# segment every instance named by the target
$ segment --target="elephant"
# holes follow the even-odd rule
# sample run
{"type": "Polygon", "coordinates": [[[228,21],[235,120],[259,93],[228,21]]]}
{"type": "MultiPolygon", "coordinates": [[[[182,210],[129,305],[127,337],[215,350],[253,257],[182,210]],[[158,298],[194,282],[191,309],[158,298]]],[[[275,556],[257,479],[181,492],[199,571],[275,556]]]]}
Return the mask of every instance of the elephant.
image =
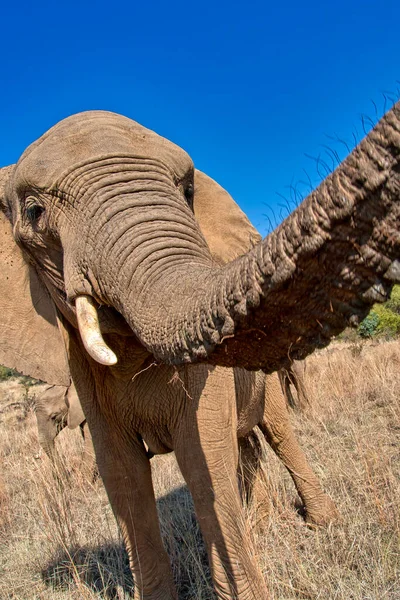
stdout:
{"type": "Polygon", "coordinates": [[[47,385],[43,392],[35,399],[35,413],[37,421],[39,443],[53,464],[56,460],[55,441],[56,437],[64,427],[68,426],[69,429],[74,429],[79,426],[84,442],[81,470],[90,477],[95,476],[96,470],[95,457],[91,435],[74,385],[72,382],[69,387],[54,385],[47,385]]]}
{"type": "Polygon", "coordinates": [[[278,371],[279,377],[284,395],[288,404],[292,408],[297,408],[295,407],[303,408],[311,403],[310,402],[304,379],[306,365],[305,361],[293,361],[287,368],[283,368],[278,371]],[[293,395],[293,387],[295,391],[295,395],[293,395]]]}
{"type": "MultiPolygon", "coordinates": [[[[302,376],[299,368],[293,364],[288,368],[268,376],[269,380],[265,385],[266,393],[262,401],[264,406],[263,433],[268,443],[287,468],[292,477],[297,490],[303,502],[306,521],[309,525],[322,526],[328,524],[337,517],[336,507],[330,498],[324,493],[297,440],[290,421],[287,405],[296,405],[289,385],[294,385],[299,391],[299,399],[304,386],[297,378],[302,376]]],[[[73,383],[69,387],[49,385],[35,401],[35,410],[37,421],[39,443],[52,462],[56,463],[55,438],[66,425],[71,429],[80,427],[84,441],[84,447],[82,459],[82,470],[89,477],[96,478],[97,472],[92,438],[73,383]]],[[[241,493],[245,501],[249,502],[252,495],[252,487],[261,466],[262,448],[258,435],[255,431],[247,437],[239,439],[240,460],[238,466],[238,474],[241,493]]],[[[237,382],[236,386],[239,390],[245,384],[246,372],[236,371],[237,382]]],[[[259,374],[261,387],[263,385],[263,376],[259,374]]],[[[147,453],[150,459],[153,455],[147,448],[147,453]]]]}
{"type": "Polygon", "coordinates": [[[366,315],[373,302],[386,300],[395,281],[400,281],[400,106],[398,102],[330,176],[272,233],[260,242],[241,210],[218,184],[195,168],[188,154],[180,147],[126,117],[105,111],[87,111],[62,120],[26,149],[17,163],[0,171],[4,188],[1,257],[2,293],[0,299],[1,337],[0,362],[55,385],[67,385],[73,380],[92,435],[98,467],[127,549],[138,595],[145,600],[176,600],[178,595],[160,535],[149,460],[144,442],[155,455],[173,450],[192,496],[206,546],[216,595],[222,599],[261,600],[269,595],[247,531],[237,480],[239,441],[251,436],[256,424],[268,436],[264,415],[270,374],[305,356],[366,315]],[[213,255],[218,246],[213,237],[225,241],[220,262],[213,255]]]}

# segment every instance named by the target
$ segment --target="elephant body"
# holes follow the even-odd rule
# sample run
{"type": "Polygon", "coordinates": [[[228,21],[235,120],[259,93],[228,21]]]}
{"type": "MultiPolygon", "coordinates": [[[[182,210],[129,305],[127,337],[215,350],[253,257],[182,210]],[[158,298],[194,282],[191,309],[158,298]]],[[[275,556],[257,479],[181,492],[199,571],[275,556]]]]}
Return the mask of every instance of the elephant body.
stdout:
{"type": "MultiPolygon", "coordinates": [[[[244,491],[247,498],[251,496],[253,482],[259,468],[262,451],[258,441],[254,442],[253,429],[258,424],[266,440],[289,471],[304,505],[307,523],[317,525],[328,524],[336,515],[336,510],[332,501],[323,491],[304,454],[295,436],[287,407],[288,402],[294,403],[292,396],[287,397],[287,377],[292,385],[300,386],[292,369],[276,374],[266,375],[259,371],[252,373],[242,369],[234,369],[237,429],[239,442],[240,458],[238,469],[240,476],[245,474],[244,491]]],[[[48,386],[35,401],[35,412],[37,420],[39,443],[50,459],[55,462],[55,438],[66,425],[72,430],[79,425],[84,441],[84,446],[82,458],[82,470],[92,477],[96,470],[95,457],[91,435],[73,383],[69,388],[62,386],[48,386]]],[[[141,398],[141,403],[148,405],[151,415],[155,408],[152,403],[153,396],[166,407],[169,423],[165,423],[163,419],[157,424],[152,418],[149,426],[141,428],[138,423],[132,423],[133,428],[138,431],[145,442],[148,456],[172,450],[171,439],[154,438],[154,428],[158,432],[172,429],[172,424],[176,420],[175,411],[183,411],[175,399],[175,390],[163,397],[159,391],[173,387],[178,382],[184,385],[177,371],[170,371],[164,374],[166,380],[153,372],[149,381],[138,382],[138,389],[125,392],[132,396],[132,410],[142,415],[143,411],[142,405],[135,408],[135,398],[141,398]]]]}
{"type": "MultiPolygon", "coordinates": [[[[288,469],[304,503],[307,521],[312,524],[325,524],[336,517],[335,505],[323,491],[295,437],[278,375],[205,365],[189,365],[178,367],[149,363],[139,372],[130,370],[121,357],[126,353],[130,358],[134,349],[118,347],[120,373],[112,379],[103,379],[100,390],[95,385],[100,373],[94,373],[93,386],[97,394],[97,403],[83,406],[90,423],[99,423],[90,412],[101,407],[107,416],[100,431],[94,430],[94,439],[102,439],[96,447],[96,458],[102,477],[126,540],[145,543],[151,535],[153,554],[146,552],[140,568],[143,575],[145,563],[150,579],[141,581],[141,588],[149,590],[155,598],[158,586],[165,598],[174,597],[174,586],[169,576],[169,563],[161,543],[151,482],[148,454],[161,454],[173,451],[192,495],[214,569],[214,577],[224,578],[230,561],[223,551],[226,539],[235,539],[240,550],[238,565],[246,563],[249,537],[240,519],[232,521],[231,515],[241,514],[241,499],[237,492],[237,470],[244,470],[245,492],[248,497],[260,463],[260,448],[250,443],[254,427],[259,426],[266,440],[288,469]],[[143,524],[143,540],[139,536],[137,522],[143,524]],[[154,578],[155,568],[160,578],[154,578]]],[[[233,565],[229,576],[235,581],[243,578],[243,572],[233,565]]],[[[224,598],[232,593],[230,579],[218,593],[224,598]]],[[[139,568],[128,541],[127,548],[136,575],[139,568]]],[[[74,372],[74,380],[88,382],[88,374],[74,372]]],[[[252,595],[262,594],[264,590],[255,588],[259,583],[256,578],[252,595]]],[[[246,576],[251,580],[252,574],[247,571],[246,576]]]]}
{"type": "MultiPolygon", "coordinates": [[[[184,150],[127,118],[101,111],[84,112],[61,121],[25,151],[15,167],[2,169],[1,280],[4,290],[0,297],[1,334],[0,362],[52,384],[69,386],[72,378],[93,438],[98,466],[129,553],[139,596],[145,600],[176,600],[176,590],[160,535],[147,446],[154,453],[174,452],[191,493],[206,544],[217,597],[224,599],[259,600],[269,597],[244,522],[237,476],[239,449],[254,462],[248,438],[257,424],[279,455],[290,456],[293,441],[273,399],[273,389],[279,387],[277,376],[243,372],[234,369],[262,370],[269,375],[326,343],[349,323],[365,316],[373,302],[386,299],[394,282],[400,280],[400,105],[395,105],[357,149],[270,236],[261,241],[240,209],[220,186],[196,169],[184,150]],[[268,419],[272,412],[277,426],[268,419]],[[27,348],[26,339],[36,340],[27,348]]],[[[288,461],[299,490],[308,504],[303,480],[288,461]]]]}

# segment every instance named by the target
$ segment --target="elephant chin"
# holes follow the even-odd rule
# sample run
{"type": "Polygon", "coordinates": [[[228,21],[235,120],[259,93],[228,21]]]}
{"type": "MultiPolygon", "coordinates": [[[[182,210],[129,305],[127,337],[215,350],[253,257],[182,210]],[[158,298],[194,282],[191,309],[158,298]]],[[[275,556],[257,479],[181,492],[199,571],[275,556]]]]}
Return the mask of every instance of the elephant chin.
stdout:
{"type": "Polygon", "coordinates": [[[115,365],[118,359],[114,352],[108,347],[101,334],[99,320],[96,307],[92,298],[86,295],[77,296],[75,303],[76,313],[80,335],[85,348],[89,355],[97,362],[103,365],[110,366],[115,365]]]}

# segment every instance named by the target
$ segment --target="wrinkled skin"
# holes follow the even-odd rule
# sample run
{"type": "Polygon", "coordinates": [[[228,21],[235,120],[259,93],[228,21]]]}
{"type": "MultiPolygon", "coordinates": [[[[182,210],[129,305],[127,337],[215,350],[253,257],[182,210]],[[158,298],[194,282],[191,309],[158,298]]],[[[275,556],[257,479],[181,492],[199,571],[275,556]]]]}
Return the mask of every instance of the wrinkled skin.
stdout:
{"type": "Polygon", "coordinates": [[[79,426],[84,442],[81,469],[89,477],[93,477],[96,471],[95,456],[90,431],[82,410],[73,384],[68,388],[64,386],[48,385],[46,388],[35,401],[35,411],[37,422],[39,443],[50,459],[54,464],[56,461],[55,438],[66,425],[71,429],[79,426]]]}
{"type": "Polygon", "coordinates": [[[292,408],[305,408],[310,402],[304,379],[306,365],[305,361],[294,361],[286,368],[282,369],[278,372],[283,392],[288,404],[292,408]]]}
{"type": "Polygon", "coordinates": [[[245,219],[216,184],[195,170],[189,156],[180,148],[124,117],[99,111],[79,114],[62,121],[26,150],[16,167],[1,174],[5,185],[2,260],[1,274],[9,283],[0,305],[3,339],[0,361],[57,385],[68,385],[72,376],[93,437],[98,466],[128,550],[140,598],[147,600],[177,599],[169,563],[160,538],[149,462],[143,439],[154,454],[173,450],[191,493],[207,547],[216,593],[220,599],[257,600],[269,597],[243,521],[237,477],[239,438],[246,437],[257,423],[272,440],[263,420],[268,396],[257,373],[247,375],[243,395],[238,388],[233,366],[273,372],[325,344],[351,321],[365,316],[372,302],[386,299],[394,281],[400,280],[400,182],[400,108],[397,104],[342,164],[276,231],[238,258],[215,260],[207,227],[229,242],[234,220],[238,217],[246,231],[245,219]],[[38,335],[28,353],[20,337],[28,330],[38,335]],[[196,220],[196,203],[203,206],[207,218],[201,223],[201,209],[196,220]],[[96,307],[100,327],[93,325],[94,314],[86,306],[96,307]],[[17,274],[26,265],[24,278],[17,274]]]}
{"type": "MultiPolygon", "coordinates": [[[[263,391],[263,398],[258,400],[258,406],[263,408],[263,413],[258,425],[267,442],[289,471],[304,505],[307,523],[311,525],[326,525],[333,521],[338,515],[333,502],[323,491],[316,476],[313,472],[295,436],[290,420],[287,404],[287,398],[283,392],[282,383],[283,378],[281,372],[265,376],[259,372],[254,375],[263,391]]],[[[249,500],[252,494],[252,487],[257,478],[257,473],[261,466],[262,449],[259,438],[254,430],[247,435],[241,436],[242,430],[242,425],[239,420],[239,446],[240,456],[239,471],[243,477],[239,484],[246,499],[249,500]]],[[[252,396],[250,392],[244,388],[250,383],[250,376],[247,371],[235,368],[235,379],[238,398],[239,413],[248,418],[248,407],[241,412],[239,407],[250,404],[253,396],[257,404],[257,395],[252,396]]],[[[297,382],[291,367],[289,371],[293,381],[297,382]]]]}
{"type": "MultiPolygon", "coordinates": [[[[293,402],[293,398],[287,383],[289,377],[292,385],[301,390],[302,382],[298,382],[295,372],[301,377],[301,371],[296,364],[289,369],[279,373],[279,378],[274,374],[266,376],[258,372],[256,386],[259,392],[255,394],[248,388],[252,377],[247,371],[237,368],[235,372],[235,385],[238,405],[243,406],[250,403],[256,405],[253,410],[265,411],[259,423],[267,441],[289,471],[303,502],[307,523],[314,525],[325,525],[335,519],[337,514],[335,506],[329,497],[324,493],[303,452],[297,441],[291,424],[286,402],[293,402]]],[[[73,385],[68,388],[61,386],[49,386],[35,401],[35,413],[37,418],[39,443],[52,462],[56,464],[57,456],[54,441],[62,429],[67,426],[72,430],[79,425],[84,441],[81,470],[89,477],[95,477],[97,472],[91,435],[86,421],[79,405],[79,400],[73,385]]],[[[261,466],[262,450],[259,439],[252,431],[249,435],[239,438],[240,459],[238,469],[241,491],[245,500],[249,502],[252,492],[252,487],[261,466]]],[[[246,419],[238,428],[247,429],[246,419]]],[[[153,454],[148,452],[149,458],[153,454]]]]}
{"type": "Polygon", "coordinates": [[[38,428],[38,437],[40,445],[53,462],[55,455],[55,448],[54,441],[56,437],[67,424],[67,419],[68,407],[66,401],[67,388],[63,386],[47,386],[43,393],[35,399],[35,411],[38,428]]]}

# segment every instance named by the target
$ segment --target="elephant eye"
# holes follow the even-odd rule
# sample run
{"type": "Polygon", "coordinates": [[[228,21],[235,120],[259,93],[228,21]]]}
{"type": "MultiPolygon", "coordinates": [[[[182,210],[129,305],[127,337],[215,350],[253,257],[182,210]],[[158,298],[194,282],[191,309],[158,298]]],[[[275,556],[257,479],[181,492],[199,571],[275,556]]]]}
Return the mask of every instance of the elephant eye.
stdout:
{"type": "Polygon", "coordinates": [[[184,193],[186,200],[190,206],[193,202],[194,190],[193,184],[189,183],[187,186],[184,193]]]}
{"type": "Polygon", "coordinates": [[[28,219],[31,223],[35,223],[40,217],[44,212],[44,207],[38,203],[36,198],[32,197],[28,197],[26,201],[26,214],[28,219]]]}

